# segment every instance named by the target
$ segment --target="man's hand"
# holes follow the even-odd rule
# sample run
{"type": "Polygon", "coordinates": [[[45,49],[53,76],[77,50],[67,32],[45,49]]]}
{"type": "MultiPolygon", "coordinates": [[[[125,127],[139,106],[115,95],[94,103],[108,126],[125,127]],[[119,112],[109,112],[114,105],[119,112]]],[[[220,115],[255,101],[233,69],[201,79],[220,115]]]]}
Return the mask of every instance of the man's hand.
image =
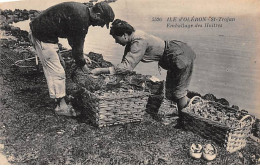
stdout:
{"type": "Polygon", "coordinates": [[[87,64],[92,64],[92,62],[90,58],[88,56],[84,55],[84,59],[85,59],[87,64]]]}
{"type": "Polygon", "coordinates": [[[90,73],[90,71],[87,65],[85,64],[82,68],[81,66],[81,70],[86,74],[90,73]]]}

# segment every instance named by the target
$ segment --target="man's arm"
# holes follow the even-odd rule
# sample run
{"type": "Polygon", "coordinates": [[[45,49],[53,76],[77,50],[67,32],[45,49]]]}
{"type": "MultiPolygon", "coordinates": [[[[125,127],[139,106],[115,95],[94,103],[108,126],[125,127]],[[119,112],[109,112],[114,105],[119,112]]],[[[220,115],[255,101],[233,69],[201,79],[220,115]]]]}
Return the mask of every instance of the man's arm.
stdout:
{"type": "Polygon", "coordinates": [[[75,60],[77,66],[82,67],[86,64],[86,62],[83,55],[83,50],[85,38],[85,35],[80,35],[82,36],[76,36],[68,38],[69,45],[72,47],[72,55],[75,60]]]}

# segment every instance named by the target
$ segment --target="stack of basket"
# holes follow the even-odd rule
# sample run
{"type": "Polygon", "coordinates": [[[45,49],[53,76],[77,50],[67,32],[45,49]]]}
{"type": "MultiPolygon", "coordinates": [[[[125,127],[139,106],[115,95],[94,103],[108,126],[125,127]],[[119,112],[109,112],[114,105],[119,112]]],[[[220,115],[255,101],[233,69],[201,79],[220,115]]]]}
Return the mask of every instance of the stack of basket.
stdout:
{"type": "Polygon", "coordinates": [[[252,126],[255,120],[253,116],[246,114],[242,113],[242,112],[224,105],[215,102],[203,100],[203,99],[195,95],[191,100],[188,106],[182,110],[183,113],[184,125],[187,130],[190,130],[206,138],[213,140],[218,143],[224,145],[227,151],[231,153],[241,149],[245,147],[247,142],[247,138],[251,132],[252,126]]]}

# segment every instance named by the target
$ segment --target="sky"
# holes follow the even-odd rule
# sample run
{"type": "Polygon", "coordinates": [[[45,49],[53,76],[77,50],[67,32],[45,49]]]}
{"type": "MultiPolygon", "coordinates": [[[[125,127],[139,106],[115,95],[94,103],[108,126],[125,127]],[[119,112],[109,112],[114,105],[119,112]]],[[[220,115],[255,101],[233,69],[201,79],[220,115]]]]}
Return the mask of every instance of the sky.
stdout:
{"type": "MultiPolygon", "coordinates": [[[[163,10],[168,16],[174,9],[174,14],[177,15],[194,14],[199,15],[212,14],[212,15],[221,13],[225,15],[256,15],[260,14],[260,0],[169,0],[165,1],[155,0],[118,0],[126,6],[130,4],[136,8],[136,13],[141,13],[145,10],[150,10],[154,14],[161,14],[163,10]]],[[[66,1],[71,1],[69,0],[11,0],[0,0],[0,8],[3,9],[30,9],[43,10],[55,4],[66,1]],[[4,1],[9,1],[5,3],[4,1]]],[[[89,0],[71,0],[73,1],[82,2],[86,2],[89,0]]]]}

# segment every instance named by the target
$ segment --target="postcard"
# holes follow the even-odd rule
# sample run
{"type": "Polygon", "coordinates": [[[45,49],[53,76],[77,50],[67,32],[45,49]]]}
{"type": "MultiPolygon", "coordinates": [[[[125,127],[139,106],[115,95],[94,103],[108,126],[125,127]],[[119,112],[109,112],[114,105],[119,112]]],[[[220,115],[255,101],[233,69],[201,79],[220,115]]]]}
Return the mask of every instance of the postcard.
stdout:
{"type": "Polygon", "coordinates": [[[123,165],[182,165],[212,164],[216,165],[231,164],[259,164],[260,150],[259,146],[260,90],[260,1],[256,0],[169,0],[165,1],[151,0],[94,0],[87,1],[81,0],[68,1],[63,0],[12,0],[0,1],[1,23],[1,71],[0,75],[2,112],[0,122],[2,134],[0,140],[2,146],[0,150],[3,155],[3,164],[44,164],[123,165]],[[175,117],[157,119],[147,112],[147,103],[156,104],[157,99],[153,102],[140,96],[149,87],[149,83],[163,83],[163,96],[158,107],[162,109],[161,101],[170,99],[170,104],[165,104],[168,114],[173,109],[176,113],[175,117]],[[195,113],[185,119],[184,126],[180,129],[175,128],[175,124],[183,117],[179,109],[188,107],[195,113]],[[129,85],[114,78],[113,74],[125,73],[129,70],[142,75],[125,78],[129,85]],[[102,87],[111,83],[116,83],[112,86],[122,88],[107,93],[102,87]],[[70,74],[74,67],[79,67],[81,72],[72,73],[77,80],[76,84],[72,82],[70,74]],[[78,117],[78,108],[93,116],[88,118],[78,117]],[[202,152],[211,149],[216,156],[211,160],[202,152]],[[243,128],[249,125],[249,129],[235,133],[235,127],[243,128]],[[202,151],[197,159],[192,152],[202,151]],[[95,78],[102,73],[111,74],[95,78]],[[93,99],[94,95],[98,97],[101,102],[93,99]],[[83,77],[86,71],[92,75],[83,77]],[[79,82],[85,91],[79,89],[79,82]],[[249,141],[245,140],[250,136],[254,136],[249,141]],[[54,52],[56,60],[51,60],[54,52]],[[103,128],[96,129],[95,124],[103,128]],[[215,113],[214,109],[223,113],[215,113]],[[34,72],[28,75],[29,70],[34,72]],[[200,115],[199,120],[195,115],[200,115]],[[94,86],[90,82],[96,82],[94,86]],[[201,103],[195,104],[195,100],[201,103]]]}

